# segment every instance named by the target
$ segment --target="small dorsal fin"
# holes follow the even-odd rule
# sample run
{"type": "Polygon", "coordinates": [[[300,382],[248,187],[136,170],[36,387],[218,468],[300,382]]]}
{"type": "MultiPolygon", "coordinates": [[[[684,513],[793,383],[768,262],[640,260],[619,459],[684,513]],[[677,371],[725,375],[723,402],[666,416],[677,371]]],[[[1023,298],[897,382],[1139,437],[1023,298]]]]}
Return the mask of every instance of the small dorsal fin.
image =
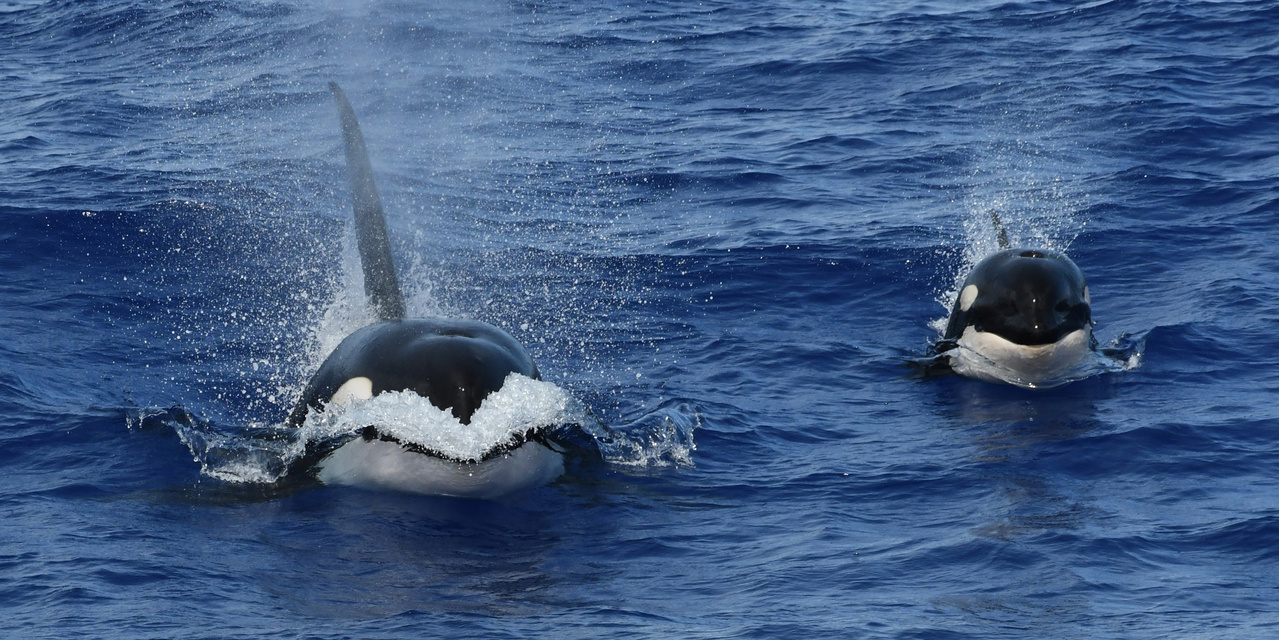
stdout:
{"type": "Polygon", "coordinates": [[[333,81],[329,85],[334,96],[340,116],[349,178],[352,192],[357,241],[364,277],[365,293],[372,312],[380,320],[392,320],[405,318],[404,299],[394,267],[384,215],[362,133],[352,107],[339,86],[333,81]]]}
{"type": "Polygon", "coordinates": [[[997,213],[992,210],[990,214],[995,231],[999,249],[1004,250],[1012,248],[1006,229],[997,213]]]}

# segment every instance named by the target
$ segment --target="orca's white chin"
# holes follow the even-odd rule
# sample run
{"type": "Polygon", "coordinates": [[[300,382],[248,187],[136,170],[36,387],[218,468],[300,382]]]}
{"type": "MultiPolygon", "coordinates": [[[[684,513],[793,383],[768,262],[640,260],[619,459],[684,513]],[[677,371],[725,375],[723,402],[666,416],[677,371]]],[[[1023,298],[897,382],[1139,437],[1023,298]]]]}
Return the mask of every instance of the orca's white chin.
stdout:
{"type": "Polygon", "coordinates": [[[503,455],[478,463],[456,462],[409,450],[395,442],[357,438],[332,452],[319,463],[318,478],[326,484],[465,498],[492,499],[548,483],[562,474],[564,470],[562,455],[539,443],[530,441],[503,455]]]}
{"type": "Polygon", "coordinates": [[[1091,329],[1087,327],[1074,331],[1052,344],[1031,346],[1016,344],[1000,336],[966,327],[956,344],[960,347],[949,352],[951,368],[960,375],[993,382],[1001,382],[1029,388],[1045,388],[1069,382],[1071,371],[1082,365],[1091,351],[1091,329]]]}

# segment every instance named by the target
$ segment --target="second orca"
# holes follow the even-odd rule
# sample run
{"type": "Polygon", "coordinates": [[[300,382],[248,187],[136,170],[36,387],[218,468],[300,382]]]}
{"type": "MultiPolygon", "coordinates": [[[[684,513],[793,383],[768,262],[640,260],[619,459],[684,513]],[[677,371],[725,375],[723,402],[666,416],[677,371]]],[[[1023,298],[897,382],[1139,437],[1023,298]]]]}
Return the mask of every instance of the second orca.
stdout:
{"type": "Polygon", "coordinates": [[[979,261],[964,280],[950,315],[942,341],[934,348],[955,372],[963,376],[1033,388],[1051,386],[1068,381],[1070,372],[1083,364],[1097,346],[1092,331],[1091,302],[1087,283],[1080,268],[1062,252],[1033,248],[1013,248],[997,216],[993,215],[1001,250],[979,261]]]}

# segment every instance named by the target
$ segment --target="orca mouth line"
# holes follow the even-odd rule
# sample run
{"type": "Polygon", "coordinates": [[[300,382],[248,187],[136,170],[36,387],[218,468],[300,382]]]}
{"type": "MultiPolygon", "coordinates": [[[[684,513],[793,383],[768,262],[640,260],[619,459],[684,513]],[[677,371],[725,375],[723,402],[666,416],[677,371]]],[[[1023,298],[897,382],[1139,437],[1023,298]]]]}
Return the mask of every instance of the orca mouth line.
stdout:
{"type": "Polygon", "coordinates": [[[548,429],[544,427],[533,427],[522,433],[513,434],[511,439],[488,450],[478,461],[470,459],[461,459],[432,448],[410,442],[406,442],[390,435],[382,433],[372,424],[361,429],[360,436],[365,442],[376,440],[398,444],[405,450],[452,462],[467,464],[479,464],[506,455],[530,442],[540,444],[557,453],[565,453],[564,449],[550,440],[544,432],[548,429]]]}

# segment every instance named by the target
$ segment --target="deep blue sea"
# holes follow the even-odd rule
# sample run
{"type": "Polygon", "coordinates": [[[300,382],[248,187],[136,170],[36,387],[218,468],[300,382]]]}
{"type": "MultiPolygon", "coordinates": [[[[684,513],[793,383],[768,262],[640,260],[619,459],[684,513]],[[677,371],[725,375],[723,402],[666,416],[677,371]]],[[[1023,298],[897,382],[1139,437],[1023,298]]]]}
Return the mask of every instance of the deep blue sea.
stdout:
{"type": "Polygon", "coordinates": [[[27,638],[1260,638],[1279,636],[1279,15],[1275,2],[1105,1],[695,2],[0,0],[0,637],[27,638]],[[481,319],[507,329],[529,348],[545,379],[569,392],[599,423],[579,436],[559,481],[506,499],[478,501],[321,486],[291,477],[275,435],[305,382],[336,339],[365,322],[340,131],[327,82],[341,82],[362,121],[412,314],[481,319]],[[1125,368],[1045,391],[916,373],[968,267],[995,247],[990,213],[1001,216],[1016,243],[1066,250],[1089,278],[1097,339],[1132,351],[1125,368]]]}

